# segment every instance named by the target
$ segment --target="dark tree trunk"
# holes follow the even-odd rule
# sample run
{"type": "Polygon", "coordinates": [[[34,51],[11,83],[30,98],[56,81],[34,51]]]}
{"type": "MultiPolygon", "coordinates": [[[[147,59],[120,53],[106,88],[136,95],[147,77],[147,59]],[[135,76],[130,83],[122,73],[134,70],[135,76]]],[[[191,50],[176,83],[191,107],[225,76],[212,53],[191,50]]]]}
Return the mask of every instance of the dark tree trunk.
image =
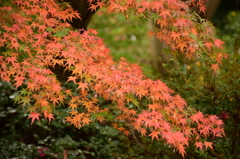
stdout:
{"type": "Polygon", "coordinates": [[[95,13],[88,9],[90,6],[88,2],[86,1],[88,0],[64,0],[65,2],[69,2],[70,4],[73,8],[75,10],[79,12],[82,19],[82,20],[77,19],[73,19],[73,22],[71,22],[72,26],[76,29],[82,29],[86,30],[88,25],[90,21],[92,16],[94,16],[92,15],[95,13]]]}

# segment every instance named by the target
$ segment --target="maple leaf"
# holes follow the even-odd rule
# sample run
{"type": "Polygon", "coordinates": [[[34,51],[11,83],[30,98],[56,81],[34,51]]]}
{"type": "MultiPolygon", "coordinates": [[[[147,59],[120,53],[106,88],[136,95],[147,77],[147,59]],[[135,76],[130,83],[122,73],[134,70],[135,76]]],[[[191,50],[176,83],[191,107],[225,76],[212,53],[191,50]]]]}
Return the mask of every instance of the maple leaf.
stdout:
{"type": "Polygon", "coordinates": [[[176,32],[172,32],[170,37],[172,37],[175,41],[178,37],[179,39],[181,34],[176,32]]]}
{"type": "Polygon", "coordinates": [[[123,13],[128,10],[127,7],[120,7],[119,5],[119,11],[120,9],[121,13],[123,13]]]}
{"type": "Polygon", "coordinates": [[[53,118],[54,119],[53,115],[54,116],[52,113],[47,113],[49,112],[45,110],[44,112],[44,116],[46,120],[47,118],[49,120],[49,124],[53,118]]]}
{"type": "Polygon", "coordinates": [[[178,26],[182,29],[184,27],[188,26],[188,24],[189,20],[185,18],[180,18],[176,20],[178,21],[174,24],[174,26],[178,26]]]}
{"type": "Polygon", "coordinates": [[[205,141],[204,144],[204,145],[206,148],[207,149],[209,147],[213,150],[212,144],[214,143],[205,141]]]}
{"type": "Polygon", "coordinates": [[[208,50],[209,49],[214,45],[210,42],[205,42],[204,45],[207,46],[208,50]]]}
{"type": "Polygon", "coordinates": [[[69,76],[67,82],[72,81],[76,84],[77,77],[71,76],[69,76]]]}
{"type": "Polygon", "coordinates": [[[17,61],[16,57],[8,57],[5,59],[9,62],[7,63],[12,63],[12,65],[14,65],[16,60],[17,63],[17,61]]]}
{"type": "Polygon", "coordinates": [[[178,145],[177,149],[184,159],[184,155],[186,154],[185,148],[183,144],[179,144],[179,147],[178,145]]]}
{"type": "Polygon", "coordinates": [[[78,107],[78,104],[74,103],[70,104],[69,103],[69,107],[74,110],[74,109],[78,107]]]}
{"type": "MultiPolygon", "coordinates": [[[[212,129],[212,132],[214,137],[217,136],[219,137],[219,134],[221,134],[222,130],[219,128],[216,128],[212,129]]],[[[221,136],[222,135],[220,135],[220,136],[221,136]]]]}
{"type": "Polygon", "coordinates": [[[168,23],[167,19],[162,19],[164,20],[157,19],[157,22],[156,23],[160,25],[160,26],[162,29],[165,25],[166,27],[168,23]]]}
{"type": "Polygon", "coordinates": [[[85,125],[90,125],[88,124],[92,121],[87,117],[83,117],[82,119],[82,123],[85,125]]]}
{"type": "Polygon", "coordinates": [[[203,150],[203,146],[202,142],[197,142],[195,143],[196,149],[199,148],[201,150],[203,150]]]}
{"type": "Polygon", "coordinates": [[[165,11],[160,13],[160,16],[162,16],[164,20],[165,19],[168,17],[166,16],[171,17],[171,15],[170,10],[165,10],[165,11]]]}
{"type": "Polygon", "coordinates": [[[92,29],[88,29],[88,32],[94,35],[100,34],[96,31],[98,30],[92,29]]]}
{"type": "Polygon", "coordinates": [[[214,123],[218,126],[223,126],[224,124],[222,120],[218,120],[214,123]]]}
{"type": "Polygon", "coordinates": [[[207,136],[207,134],[209,134],[211,127],[209,126],[205,126],[201,129],[203,130],[199,130],[201,134],[204,134],[202,135],[207,136]]]}
{"type": "Polygon", "coordinates": [[[155,137],[157,139],[158,139],[158,135],[161,134],[159,132],[154,130],[155,131],[151,131],[151,133],[147,136],[151,136],[152,138],[153,141],[155,137]]]}
{"type": "Polygon", "coordinates": [[[11,44],[11,48],[15,48],[17,51],[20,46],[18,42],[15,42],[11,44]]]}
{"type": "Polygon", "coordinates": [[[154,111],[158,109],[159,107],[160,106],[156,103],[152,104],[147,105],[150,107],[147,109],[154,111]]]}
{"type": "Polygon", "coordinates": [[[23,84],[25,77],[21,76],[14,76],[15,78],[16,83],[14,85],[17,87],[21,86],[23,84]]]}
{"type": "Polygon", "coordinates": [[[215,74],[217,70],[219,70],[218,64],[212,64],[211,67],[212,70],[214,70],[215,74]]]}
{"type": "Polygon", "coordinates": [[[199,12],[203,12],[205,14],[206,9],[205,5],[201,5],[199,8],[199,12]]]}
{"type": "Polygon", "coordinates": [[[147,133],[146,129],[142,128],[141,127],[140,132],[142,136],[146,136],[146,131],[147,133]]]}
{"type": "Polygon", "coordinates": [[[222,48],[222,46],[220,46],[224,44],[224,42],[219,39],[216,39],[214,42],[215,46],[220,47],[218,48],[222,48]]]}
{"type": "Polygon", "coordinates": [[[124,133],[126,136],[130,135],[130,131],[129,130],[125,130],[124,133]]]}
{"type": "MultiPolygon", "coordinates": [[[[18,98],[17,102],[18,100],[20,104],[21,102],[23,106],[28,105],[30,104],[31,100],[29,96],[24,96],[20,98],[18,98]]],[[[20,97],[19,95],[18,97],[20,97]]]]}
{"type": "Polygon", "coordinates": [[[123,131],[126,129],[124,127],[120,127],[116,129],[119,129],[117,130],[123,131]]]}
{"type": "Polygon", "coordinates": [[[80,83],[76,83],[79,85],[77,89],[81,89],[82,91],[82,92],[86,91],[84,90],[88,88],[88,84],[87,83],[79,82],[80,83]]]}
{"type": "MultiPolygon", "coordinates": [[[[164,6],[164,2],[162,1],[156,1],[152,2],[153,6],[152,7],[153,11],[155,8],[156,12],[157,13],[158,13],[160,8],[161,10],[164,9],[163,4],[164,6]]],[[[165,13],[170,11],[169,10],[165,10],[164,13],[165,14],[167,14],[165,13]]],[[[166,16],[164,16],[165,18],[163,19],[166,19],[166,16]]],[[[166,13],[168,14],[170,13],[166,13]]]]}
{"type": "Polygon", "coordinates": [[[191,119],[197,123],[199,123],[199,121],[202,121],[203,123],[203,118],[204,118],[203,114],[200,112],[198,112],[198,113],[191,116],[191,119]]]}
{"type": "Polygon", "coordinates": [[[31,124],[32,126],[32,124],[35,120],[36,118],[39,122],[39,116],[43,116],[41,114],[34,112],[32,112],[30,116],[29,115],[28,119],[32,118],[31,124]]]}
{"type": "Polygon", "coordinates": [[[180,118],[179,120],[179,124],[180,123],[183,125],[187,124],[187,122],[185,118],[180,118]]]}
{"type": "Polygon", "coordinates": [[[96,11],[98,7],[98,5],[90,4],[92,5],[88,8],[91,9],[91,12],[96,11]]]}
{"type": "Polygon", "coordinates": [[[181,52],[183,52],[185,50],[183,49],[187,47],[186,42],[182,42],[178,44],[178,48],[179,47],[181,52]]]}
{"type": "Polygon", "coordinates": [[[137,12],[135,13],[139,14],[137,13],[141,14],[145,12],[145,8],[138,8],[137,12]]]}
{"type": "Polygon", "coordinates": [[[62,89],[59,83],[56,83],[51,85],[52,89],[52,91],[58,94],[60,94],[60,93],[62,89]]]}
{"type": "Polygon", "coordinates": [[[104,6],[106,5],[101,1],[99,1],[95,3],[100,7],[98,8],[102,9],[103,5],[104,6]]]}

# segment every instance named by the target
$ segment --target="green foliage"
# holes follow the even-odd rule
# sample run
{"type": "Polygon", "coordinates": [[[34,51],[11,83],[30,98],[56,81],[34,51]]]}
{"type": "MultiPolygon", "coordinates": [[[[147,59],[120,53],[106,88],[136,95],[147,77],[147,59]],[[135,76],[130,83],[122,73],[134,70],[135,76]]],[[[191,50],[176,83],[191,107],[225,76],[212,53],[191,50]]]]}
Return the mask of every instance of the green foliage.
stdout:
{"type": "Polygon", "coordinates": [[[18,159],[27,158],[31,158],[35,156],[38,156],[39,154],[36,147],[33,145],[26,145],[26,144],[19,141],[12,141],[12,142],[6,139],[0,139],[0,148],[1,146],[0,154],[0,158],[3,159],[13,158],[18,159]]]}
{"type": "Polygon", "coordinates": [[[214,25],[216,25],[217,32],[218,37],[225,41],[225,47],[226,49],[230,54],[234,52],[234,48],[233,45],[234,41],[240,34],[240,11],[236,10],[227,10],[227,8],[224,8],[224,10],[222,6],[222,10],[218,9],[218,11],[214,17],[213,16],[213,21],[214,25]],[[224,13],[226,14],[223,14],[224,13]],[[217,16],[218,15],[220,16],[217,16]]]}
{"type": "Polygon", "coordinates": [[[107,15],[103,14],[100,18],[96,13],[93,17],[89,25],[89,28],[97,29],[100,37],[103,38],[105,43],[110,50],[115,60],[118,61],[122,56],[132,63],[139,63],[143,70],[145,75],[152,78],[156,78],[154,75],[154,70],[152,69],[151,60],[149,57],[149,43],[150,37],[147,36],[147,21],[146,19],[143,21],[132,14],[129,15],[129,18],[127,18],[121,14],[111,14],[107,15]]]}

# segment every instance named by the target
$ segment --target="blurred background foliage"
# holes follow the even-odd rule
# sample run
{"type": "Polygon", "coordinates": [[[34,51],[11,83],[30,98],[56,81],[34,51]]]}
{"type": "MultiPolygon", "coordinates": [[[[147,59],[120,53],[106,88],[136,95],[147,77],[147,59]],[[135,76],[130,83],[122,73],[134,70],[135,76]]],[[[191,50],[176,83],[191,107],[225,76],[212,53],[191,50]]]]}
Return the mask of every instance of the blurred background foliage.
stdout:
{"type": "MultiPolygon", "coordinates": [[[[106,123],[102,125],[98,123],[93,123],[80,129],[75,128],[64,121],[64,117],[67,116],[66,107],[60,105],[55,112],[56,118],[49,124],[44,118],[30,126],[30,120],[26,120],[29,115],[24,112],[24,108],[14,103],[12,99],[18,94],[17,90],[7,83],[0,81],[0,122],[1,126],[0,137],[0,159],[11,158],[17,159],[28,158],[63,158],[67,155],[69,159],[81,158],[84,159],[117,159],[130,158],[143,159],[147,158],[151,159],[155,159],[159,158],[164,159],[181,158],[182,157],[161,142],[153,141],[149,138],[141,138],[140,134],[134,132],[134,135],[126,136],[120,133],[111,126],[111,123],[106,123]]],[[[161,79],[171,88],[181,95],[187,101],[188,105],[208,114],[216,114],[224,121],[226,137],[217,139],[214,147],[215,151],[210,151],[203,152],[195,150],[191,144],[188,150],[186,158],[192,159],[197,158],[236,159],[240,158],[240,68],[240,12],[238,8],[227,3],[223,0],[211,21],[216,26],[217,32],[217,36],[224,41],[226,50],[230,55],[229,59],[224,60],[220,70],[215,73],[211,70],[207,63],[203,61],[190,61],[186,59],[183,65],[169,70],[170,76],[161,79]]],[[[116,61],[123,57],[132,63],[139,63],[143,68],[144,74],[150,78],[155,79],[159,78],[159,72],[153,69],[149,53],[150,39],[147,35],[148,27],[148,22],[138,19],[131,15],[127,20],[121,15],[105,15],[99,16],[95,14],[88,28],[98,29],[99,36],[103,38],[107,46],[111,51],[116,61]]],[[[74,89],[74,84],[69,84],[62,86],[74,89]]]]}

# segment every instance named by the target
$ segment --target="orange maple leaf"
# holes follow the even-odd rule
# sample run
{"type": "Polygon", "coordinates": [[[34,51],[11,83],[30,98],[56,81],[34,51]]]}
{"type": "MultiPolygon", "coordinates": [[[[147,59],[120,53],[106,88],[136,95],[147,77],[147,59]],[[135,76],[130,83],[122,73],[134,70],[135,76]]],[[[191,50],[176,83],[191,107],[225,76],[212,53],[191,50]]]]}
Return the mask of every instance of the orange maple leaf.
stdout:
{"type": "MultiPolygon", "coordinates": [[[[153,9],[154,10],[155,8],[156,12],[157,13],[158,13],[160,8],[161,10],[164,9],[163,4],[164,6],[164,2],[160,1],[157,1],[153,2],[152,10],[153,9]]],[[[163,15],[164,19],[166,19],[166,15],[169,15],[170,16],[169,10],[167,10],[163,12],[164,16],[163,15]]],[[[162,14],[163,13],[159,14],[162,15],[162,14]]]]}
{"type": "Polygon", "coordinates": [[[39,122],[39,116],[41,116],[41,114],[34,112],[32,112],[30,116],[29,115],[28,119],[31,118],[32,118],[31,124],[32,126],[32,124],[36,118],[39,122]]]}
{"type": "Polygon", "coordinates": [[[45,110],[44,112],[44,116],[46,120],[47,118],[49,120],[49,124],[53,118],[54,119],[53,115],[54,116],[52,113],[47,113],[49,112],[45,110]]]}
{"type": "Polygon", "coordinates": [[[157,131],[151,131],[151,133],[147,136],[151,136],[153,141],[154,138],[158,139],[159,132],[157,131]]]}
{"type": "Polygon", "coordinates": [[[129,130],[125,130],[124,133],[126,136],[130,135],[130,131],[129,130]]]}
{"type": "Polygon", "coordinates": [[[89,6],[89,11],[91,8],[91,12],[96,11],[98,7],[98,5],[91,4],[90,8],[89,6]]]}
{"type": "Polygon", "coordinates": [[[197,142],[195,143],[196,149],[199,148],[201,150],[203,150],[203,146],[202,142],[197,142]]]}
{"type": "Polygon", "coordinates": [[[205,42],[204,45],[209,49],[214,45],[210,42],[205,42]]]}
{"type": "Polygon", "coordinates": [[[214,42],[215,46],[220,47],[218,48],[222,48],[222,46],[220,46],[224,44],[224,42],[219,39],[216,39],[214,42]]]}
{"type": "Polygon", "coordinates": [[[172,32],[170,38],[171,36],[174,40],[179,39],[181,34],[176,32],[172,32]]]}
{"type": "Polygon", "coordinates": [[[203,114],[200,112],[198,112],[198,113],[191,116],[192,121],[196,121],[194,122],[199,123],[199,121],[202,121],[203,123],[203,118],[204,118],[203,114]]]}
{"type": "Polygon", "coordinates": [[[158,109],[159,107],[160,106],[156,103],[152,103],[154,104],[148,104],[149,108],[147,109],[154,111],[158,109]]]}
{"type": "Polygon", "coordinates": [[[69,76],[67,82],[72,81],[76,84],[76,82],[77,78],[73,76],[69,76]]]}
{"type": "Polygon", "coordinates": [[[84,125],[90,125],[88,124],[92,121],[87,117],[83,117],[82,122],[84,125]]]}
{"type": "Polygon", "coordinates": [[[15,78],[16,83],[14,85],[17,87],[21,86],[23,84],[25,77],[21,76],[14,76],[15,78]]]}
{"type": "Polygon", "coordinates": [[[146,129],[142,128],[141,127],[140,132],[142,136],[146,136],[146,131],[147,133],[146,129]]]}
{"type": "Polygon", "coordinates": [[[88,89],[88,84],[87,83],[79,82],[80,83],[76,83],[79,85],[77,89],[81,89],[83,93],[85,90],[86,89],[88,89]]]}
{"type": "Polygon", "coordinates": [[[186,154],[185,148],[183,144],[179,144],[179,146],[177,148],[179,152],[182,156],[184,159],[184,155],[186,154]]]}
{"type": "Polygon", "coordinates": [[[212,144],[214,143],[205,141],[204,144],[204,145],[206,148],[207,149],[209,147],[213,150],[212,144]]]}
{"type": "Polygon", "coordinates": [[[212,64],[211,67],[212,70],[214,70],[215,74],[217,70],[219,70],[218,64],[212,64]]]}

